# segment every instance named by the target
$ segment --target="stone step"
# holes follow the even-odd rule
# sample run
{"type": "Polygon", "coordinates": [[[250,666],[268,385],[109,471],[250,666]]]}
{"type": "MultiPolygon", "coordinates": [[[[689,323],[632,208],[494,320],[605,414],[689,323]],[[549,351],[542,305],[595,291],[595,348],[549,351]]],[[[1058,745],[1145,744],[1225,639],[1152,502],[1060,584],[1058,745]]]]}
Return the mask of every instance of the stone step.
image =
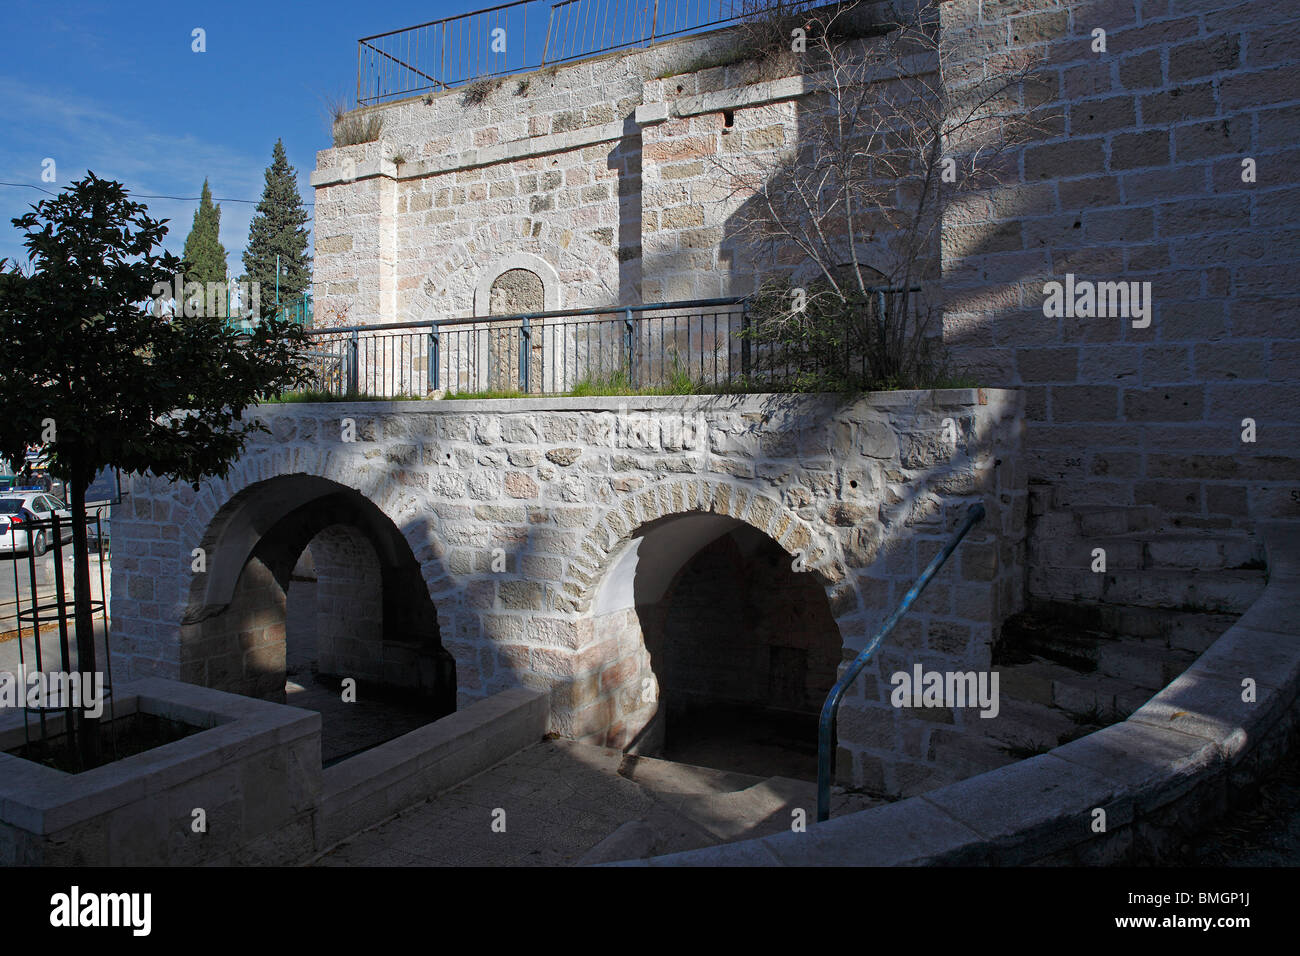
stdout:
{"type": "Polygon", "coordinates": [[[1116,604],[1034,602],[1030,613],[1036,618],[1044,620],[1068,620],[1084,630],[1101,633],[1117,639],[1134,639],[1159,642],[1167,646],[1202,653],[1235,623],[1238,615],[1187,611],[1116,604]]]}
{"type": "Polygon", "coordinates": [[[1105,535],[1114,535],[1155,529],[1159,523],[1159,511],[1155,506],[1077,505],[1070,508],[1080,532],[1086,538],[1105,535]]]}
{"type": "Polygon", "coordinates": [[[1077,717],[1086,716],[1106,725],[1124,720],[1148,701],[1157,690],[1136,684],[1132,681],[1099,673],[1074,673],[1053,683],[1053,705],[1077,717]]]}
{"type": "Polygon", "coordinates": [[[771,777],[745,789],[731,792],[705,793],[658,793],[665,805],[722,841],[726,841],[788,830],[793,819],[792,810],[803,809],[805,821],[816,820],[816,783],[780,777],[771,777]]]}
{"type": "Polygon", "coordinates": [[[1251,536],[1241,533],[1183,531],[1175,534],[1142,532],[1123,535],[1103,536],[1087,539],[1079,549],[1079,567],[1091,567],[1095,547],[1104,549],[1107,570],[1185,569],[1202,571],[1221,570],[1250,570],[1262,572],[1265,568],[1260,544],[1251,536]]]}
{"type": "Polygon", "coordinates": [[[1039,703],[1015,699],[1001,694],[998,716],[990,718],[973,717],[965,727],[968,736],[982,737],[1018,759],[1056,747],[1065,739],[1070,739],[1089,731],[1060,709],[1039,703]]]}
{"type": "Polygon", "coordinates": [[[995,668],[999,673],[999,693],[1004,696],[1049,706],[1054,705],[1055,683],[1078,675],[1078,671],[1065,665],[1042,658],[1036,658],[1026,663],[1011,665],[1000,665],[995,661],[995,668]]]}
{"type": "Polygon", "coordinates": [[[1044,659],[1035,659],[1029,663],[999,668],[1000,693],[1008,697],[1057,708],[1075,717],[1085,716],[1094,717],[1108,723],[1124,719],[1148,700],[1156,689],[1140,685],[1128,680],[1097,672],[1084,672],[1044,659]]]}
{"type": "Polygon", "coordinates": [[[690,794],[713,794],[738,792],[765,782],[768,778],[760,776],[714,769],[639,755],[627,755],[618,769],[620,775],[649,790],[659,793],[690,794]]]}
{"type": "Polygon", "coordinates": [[[1031,592],[1056,601],[1118,604],[1201,612],[1243,614],[1262,592],[1266,581],[1263,570],[1214,570],[1205,572],[1179,569],[1111,570],[1101,574],[1078,568],[1030,567],[1029,584],[1031,592]]]}
{"type": "Polygon", "coordinates": [[[929,758],[955,779],[959,780],[993,770],[1016,762],[1019,758],[1007,752],[1006,746],[998,741],[980,734],[968,734],[947,730],[937,730],[932,733],[929,746],[929,758]]]}
{"type": "Polygon", "coordinates": [[[1173,648],[1166,648],[1150,642],[1119,641],[1099,644],[1096,670],[1100,675],[1123,679],[1137,686],[1157,691],[1164,688],[1194,663],[1198,655],[1192,652],[1173,648]]]}
{"type": "Polygon", "coordinates": [[[1105,603],[1124,604],[1223,613],[1244,613],[1262,592],[1266,582],[1263,570],[1222,570],[1203,572],[1194,570],[1148,569],[1099,575],[1103,581],[1101,598],[1105,603]]]}

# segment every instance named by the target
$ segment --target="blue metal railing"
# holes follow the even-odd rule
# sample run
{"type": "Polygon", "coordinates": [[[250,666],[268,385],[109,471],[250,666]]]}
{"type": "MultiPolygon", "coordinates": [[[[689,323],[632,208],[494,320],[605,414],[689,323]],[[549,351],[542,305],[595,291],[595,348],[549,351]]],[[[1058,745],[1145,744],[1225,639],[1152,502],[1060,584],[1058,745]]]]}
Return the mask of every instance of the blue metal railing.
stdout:
{"type": "Polygon", "coordinates": [[[933,558],[907,593],[894,613],[883,623],[869,643],[857,656],[829,693],[820,715],[818,749],[817,820],[824,823],[829,817],[830,782],[833,751],[833,734],[836,712],[841,699],[885,638],[909,609],[971,528],[986,516],[983,503],[976,503],[969,509],[963,522],[943,549],[933,558]]]}
{"type": "MultiPolygon", "coordinates": [[[[312,344],[306,356],[313,368],[315,390],[337,393],[360,391],[373,396],[417,396],[433,392],[561,395],[585,383],[639,389],[678,385],[685,379],[702,390],[781,391],[828,359],[826,354],[808,354],[774,339],[757,336],[751,302],[743,296],[658,303],[337,327],[316,327],[306,330],[312,344]]],[[[907,312],[920,300],[908,290],[872,287],[873,319],[907,312]],[[904,297],[887,312],[885,303],[890,296],[904,297]]],[[[832,352],[837,369],[846,379],[867,378],[866,356],[846,336],[843,348],[832,352]]]]}

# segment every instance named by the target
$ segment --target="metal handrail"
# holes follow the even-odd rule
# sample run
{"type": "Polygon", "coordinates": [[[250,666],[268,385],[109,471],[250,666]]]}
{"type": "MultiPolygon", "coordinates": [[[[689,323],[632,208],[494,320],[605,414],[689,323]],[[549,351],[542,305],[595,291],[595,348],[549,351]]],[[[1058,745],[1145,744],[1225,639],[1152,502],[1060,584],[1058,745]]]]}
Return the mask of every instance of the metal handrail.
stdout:
{"type": "MultiPolygon", "coordinates": [[[[551,318],[625,314],[652,311],[668,311],[738,305],[748,302],[749,295],[629,305],[615,305],[521,313],[453,317],[401,322],[340,326],[315,326],[305,330],[308,336],[342,333],[410,329],[469,324],[484,324],[543,320],[551,318]]],[[[914,285],[906,288],[891,286],[867,286],[864,291],[876,295],[923,291],[920,285],[914,285]]]]}
{"type": "Polygon", "coordinates": [[[741,304],[746,301],[746,297],[725,297],[638,305],[623,305],[498,315],[452,317],[404,322],[332,327],[328,326],[318,326],[305,331],[309,336],[358,331],[362,332],[437,327],[470,324],[482,324],[529,321],[552,318],[583,316],[613,315],[630,312],[660,311],[679,310],[741,304]]]}
{"type": "MultiPolygon", "coordinates": [[[[480,79],[517,74],[553,65],[594,57],[616,50],[647,47],[672,37],[704,32],[739,22],[752,13],[724,0],[512,0],[493,6],[361,38],[357,47],[357,104],[361,106],[414,95],[430,90],[446,90],[480,79]],[[510,47],[489,46],[488,38],[497,27],[511,31],[510,47]],[[530,15],[535,29],[528,30],[530,15]]],[[[815,6],[822,0],[787,0],[783,7],[787,12],[815,6]]]]}
{"type": "Polygon", "coordinates": [[[817,822],[825,822],[829,817],[829,806],[832,746],[832,732],[837,708],[843,695],[862,670],[881,643],[912,605],[971,528],[985,517],[985,507],[981,502],[970,507],[964,520],[945,547],[933,558],[907,593],[894,613],[883,623],[867,646],[861,651],[830,692],[822,708],[819,725],[817,799],[817,822]]]}

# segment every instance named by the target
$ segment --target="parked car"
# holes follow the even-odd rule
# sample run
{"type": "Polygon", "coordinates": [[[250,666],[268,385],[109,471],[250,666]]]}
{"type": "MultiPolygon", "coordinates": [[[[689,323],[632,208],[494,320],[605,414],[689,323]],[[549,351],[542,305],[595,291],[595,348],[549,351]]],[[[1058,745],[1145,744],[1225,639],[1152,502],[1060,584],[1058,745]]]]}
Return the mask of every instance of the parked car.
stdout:
{"type": "Polygon", "coordinates": [[[35,528],[34,522],[40,519],[51,519],[56,512],[61,522],[60,535],[64,542],[70,541],[73,535],[72,516],[70,511],[62,500],[48,493],[36,491],[7,492],[0,500],[0,553],[6,552],[13,553],[30,550],[37,556],[43,555],[51,545],[52,528],[47,527],[35,528]]]}
{"type": "Polygon", "coordinates": [[[98,549],[102,550],[104,557],[108,556],[110,549],[110,509],[106,507],[102,509],[97,534],[96,525],[94,520],[95,510],[89,512],[89,520],[87,526],[87,538],[89,547],[92,552],[98,549]]]}

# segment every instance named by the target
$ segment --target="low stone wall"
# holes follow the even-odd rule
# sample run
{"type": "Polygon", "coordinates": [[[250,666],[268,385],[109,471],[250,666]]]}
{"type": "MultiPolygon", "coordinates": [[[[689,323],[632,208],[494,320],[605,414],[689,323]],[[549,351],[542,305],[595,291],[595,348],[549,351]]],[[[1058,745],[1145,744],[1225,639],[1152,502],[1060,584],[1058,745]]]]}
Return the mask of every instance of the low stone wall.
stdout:
{"type": "MultiPolygon", "coordinates": [[[[546,694],[521,687],[498,695],[321,771],[319,713],[154,677],[123,686],[116,697],[114,715],[152,714],[206,729],[182,739],[80,774],[70,774],[0,751],[0,865],[89,866],[281,865],[305,861],[370,825],[457,784],[543,737],[548,701],[546,694]]],[[[23,744],[21,714],[0,722],[0,749],[23,744]]],[[[61,715],[49,718],[56,733],[61,715]]]]}
{"type": "Polygon", "coordinates": [[[1209,822],[1277,766],[1300,741],[1300,617],[1294,596],[1300,585],[1300,521],[1264,522],[1270,584],[1248,612],[1186,671],[1128,719],[1039,756],[910,799],[817,824],[807,830],[624,864],[660,866],[705,865],[1084,865],[1148,862],[1183,844],[1190,833],[1209,822]]]}
{"type": "Polygon", "coordinates": [[[323,851],[360,830],[447,789],[541,739],[545,733],[549,700],[548,695],[523,687],[501,693],[324,770],[316,845],[323,851]]]}
{"type": "MultiPolygon", "coordinates": [[[[79,774],[71,774],[0,752],[0,863],[11,865],[132,866],[136,865],[275,864],[302,856],[314,847],[314,819],[321,789],[320,714],[167,680],[145,679],[119,688],[111,715],[151,714],[207,729],[180,740],[79,774]],[[196,811],[202,811],[202,830],[197,830],[196,811]]],[[[0,723],[0,749],[23,744],[22,714],[14,714],[0,723]]]]}

